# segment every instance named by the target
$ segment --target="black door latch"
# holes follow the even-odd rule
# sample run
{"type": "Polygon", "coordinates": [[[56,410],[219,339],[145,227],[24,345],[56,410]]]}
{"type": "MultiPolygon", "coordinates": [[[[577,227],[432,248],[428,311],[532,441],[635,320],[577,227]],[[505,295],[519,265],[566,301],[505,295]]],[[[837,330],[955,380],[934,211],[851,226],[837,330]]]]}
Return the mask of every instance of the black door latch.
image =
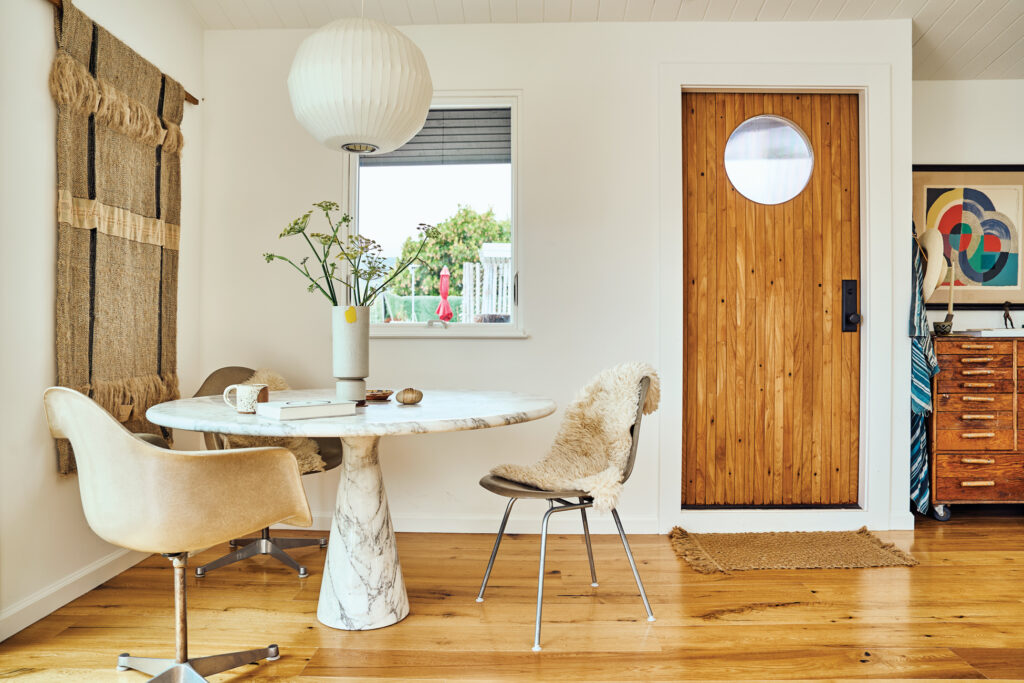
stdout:
{"type": "Polygon", "coordinates": [[[862,322],[862,317],[857,308],[857,288],[858,284],[857,280],[842,280],[842,332],[856,332],[860,323],[862,322]]]}

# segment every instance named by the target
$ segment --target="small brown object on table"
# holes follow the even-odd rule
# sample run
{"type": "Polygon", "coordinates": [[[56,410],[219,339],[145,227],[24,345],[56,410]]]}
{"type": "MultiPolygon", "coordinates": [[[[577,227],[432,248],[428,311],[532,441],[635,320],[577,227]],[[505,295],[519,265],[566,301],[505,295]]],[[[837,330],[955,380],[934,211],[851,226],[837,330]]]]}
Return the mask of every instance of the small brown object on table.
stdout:
{"type": "Polygon", "coordinates": [[[1024,429],[1024,405],[1018,395],[1018,385],[1024,378],[1024,338],[956,336],[935,338],[935,348],[941,372],[933,378],[934,409],[930,433],[932,503],[936,519],[944,521],[950,517],[948,505],[956,503],[1024,503],[1024,435],[1018,433],[1024,429]]]}
{"type": "Polygon", "coordinates": [[[407,405],[411,405],[419,403],[423,397],[423,393],[417,389],[411,388],[406,388],[396,393],[396,400],[400,403],[407,405]]]}

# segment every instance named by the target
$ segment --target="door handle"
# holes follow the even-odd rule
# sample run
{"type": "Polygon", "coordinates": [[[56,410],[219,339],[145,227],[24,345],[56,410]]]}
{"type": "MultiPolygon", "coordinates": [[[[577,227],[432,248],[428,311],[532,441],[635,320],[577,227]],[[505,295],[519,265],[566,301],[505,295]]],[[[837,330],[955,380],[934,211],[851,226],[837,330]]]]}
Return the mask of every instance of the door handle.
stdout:
{"type": "Polygon", "coordinates": [[[855,280],[842,280],[842,332],[856,332],[860,323],[862,322],[862,317],[857,308],[857,292],[858,282],[855,280]]]}

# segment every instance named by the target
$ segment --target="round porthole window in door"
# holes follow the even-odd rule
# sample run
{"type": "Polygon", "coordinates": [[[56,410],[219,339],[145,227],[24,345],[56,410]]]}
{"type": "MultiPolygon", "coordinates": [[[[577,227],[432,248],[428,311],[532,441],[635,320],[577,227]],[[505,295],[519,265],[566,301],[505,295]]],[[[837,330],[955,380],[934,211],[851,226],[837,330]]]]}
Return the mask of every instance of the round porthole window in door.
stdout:
{"type": "Polygon", "coordinates": [[[813,170],[814,156],[809,139],[795,123],[783,117],[771,115],[759,115],[746,120],[736,127],[726,143],[724,157],[725,170],[734,187],[744,196],[757,203],[771,205],[784,203],[797,196],[806,186],[813,170]]]}

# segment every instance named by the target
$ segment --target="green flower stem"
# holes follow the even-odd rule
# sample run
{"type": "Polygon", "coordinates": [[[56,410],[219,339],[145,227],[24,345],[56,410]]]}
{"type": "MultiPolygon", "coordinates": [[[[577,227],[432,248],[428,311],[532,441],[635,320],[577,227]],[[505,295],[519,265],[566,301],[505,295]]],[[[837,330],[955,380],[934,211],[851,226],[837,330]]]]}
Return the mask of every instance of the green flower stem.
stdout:
{"type": "MultiPolygon", "coordinates": [[[[351,276],[355,279],[356,265],[349,256],[346,250],[343,248],[340,253],[343,258],[347,261],[351,269],[351,276]]],[[[358,290],[353,285],[346,281],[341,281],[348,287],[350,291],[356,291],[356,297],[358,300],[358,290]]],[[[357,283],[358,285],[358,280],[356,277],[357,283]]]]}
{"type": "MultiPolygon", "coordinates": [[[[321,207],[329,224],[332,228],[331,241],[324,246],[323,256],[322,261],[325,265],[325,275],[326,273],[326,263],[329,258],[330,250],[332,245],[338,244],[340,248],[340,242],[338,239],[338,231],[345,220],[341,220],[336,223],[334,222],[328,209],[321,207]]],[[[331,273],[327,278],[332,292],[335,292],[332,280],[338,279],[333,277],[333,269],[331,273]]],[[[348,286],[343,280],[337,280],[348,286]]]]}
{"type": "Polygon", "coordinates": [[[355,305],[361,306],[364,299],[360,296],[359,285],[360,281],[359,272],[359,267],[361,263],[363,255],[363,251],[359,251],[356,258],[354,269],[353,278],[355,287],[354,289],[356,296],[355,305]]]}
{"type": "Polygon", "coordinates": [[[331,283],[331,278],[328,276],[326,264],[326,257],[320,258],[315,247],[304,230],[301,234],[302,234],[304,238],[320,265],[326,279],[326,283],[330,292],[329,298],[337,305],[337,295],[331,283]]]}
{"type": "Polygon", "coordinates": [[[276,259],[285,261],[302,274],[313,284],[319,289],[321,293],[331,301],[333,305],[337,305],[336,300],[325,290],[319,284],[316,280],[312,278],[307,269],[301,268],[297,265],[289,258],[277,255],[271,255],[276,259]]]}
{"type": "Polygon", "coordinates": [[[370,292],[370,285],[372,281],[372,278],[367,278],[364,284],[362,299],[364,301],[368,300],[370,292]]]}

